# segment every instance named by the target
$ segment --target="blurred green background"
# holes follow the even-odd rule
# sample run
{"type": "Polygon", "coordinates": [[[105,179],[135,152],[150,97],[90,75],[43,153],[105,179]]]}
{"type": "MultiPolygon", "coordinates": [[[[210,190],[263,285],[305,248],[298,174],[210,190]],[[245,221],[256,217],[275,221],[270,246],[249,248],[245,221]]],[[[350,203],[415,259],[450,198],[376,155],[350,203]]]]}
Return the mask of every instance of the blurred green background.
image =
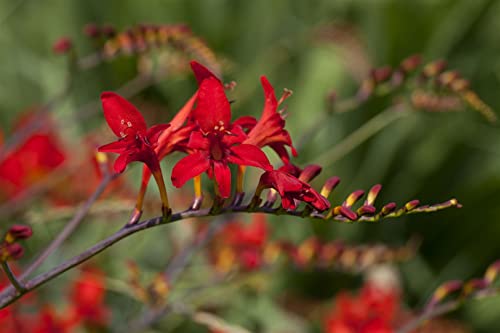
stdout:
{"type": "MultiPolygon", "coordinates": [[[[65,59],[52,54],[51,45],[61,35],[71,36],[80,54],[90,54],[92,50],[89,40],[81,34],[82,27],[89,22],[114,24],[119,30],[138,23],[185,23],[212,48],[225,66],[224,79],[237,81],[238,85],[234,92],[233,117],[240,114],[259,115],[263,100],[258,76],[265,74],[278,91],[285,87],[293,90],[294,94],[288,101],[287,127],[295,141],[321,117],[326,115],[326,96],[333,88],[341,99],[355,94],[360,78],[373,66],[394,65],[410,54],[420,53],[425,61],[442,58],[471,81],[472,87],[494,110],[500,109],[499,89],[500,77],[500,1],[484,0],[427,0],[405,1],[390,0],[240,1],[218,0],[201,1],[181,0],[106,1],[32,0],[17,1],[1,0],[0,8],[0,126],[6,134],[17,115],[31,105],[43,103],[60,91],[66,75],[65,59]]],[[[328,176],[337,175],[343,179],[334,197],[338,200],[354,190],[380,183],[385,185],[378,202],[396,201],[399,205],[416,197],[424,203],[440,202],[456,196],[465,207],[426,215],[416,215],[364,225],[317,224],[281,217],[270,220],[276,234],[300,241],[316,232],[327,239],[340,238],[352,243],[375,242],[400,245],[417,233],[424,241],[418,256],[401,267],[401,275],[409,306],[419,308],[440,282],[451,279],[464,279],[481,275],[488,264],[500,257],[500,135],[497,125],[487,123],[478,113],[469,112],[435,113],[416,112],[395,122],[341,159],[326,166],[317,185],[328,176]]],[[[353,112],[328,116],[314,136],[300,147],[298,163],[302,165],[313,162],[346,136],[389,105],[391,99],[376,99],[353,112]]],[[[101,91],[115,89],[134,76],[134,59],[126,59],[98,67],[79,76],[71,97],[53,112],[62,119],[69,119],[78,106],[96,100],[101,91]]],[[[119,278],[125,250],[137,246],[131,253],[149,269],[161,268],[169,256],[161,240],[167,228],[158,230],[159,235],[147,232],[124,241],[101,256],[99,260],[108,263],[109,271],[119,278]],[[144,247],[155,242],[146,252],[160,253],[158,262],[144,253],[144,247]]],[[[360,285],[342,275],[318,273],[299,273],[285,271],[279,279],[281,288],[309,299],[329,299],[338,289],[360,285]]],[[[196,82],[188,75],[165,80],[141,93],[142,98],[153,98],[166,107],[166,121],[194,90],[196,82]]],[[[478,332],[500,332],[500,297],[487,300],[471,302],[454,314],[478,332]]],[[[97,113],[83,122],[60,123],[69,140],[103,125],[102,114],[97,113]]],[[[95,225],[85,225],[76,239],[67,245],[69,254],[110,232],[100,224],[101,233],[96,232],[95,225]]],[[[228,321],[243,322],[254,314],[241,314],[250,301],[245,299],[228,313],[228,321]]],[[[54,234],[61,224],[44,227],[54,234]]],[[[48,293],[56,289],[52,284],[42,290],[48,293]]],[[[38,246],[33,246],[26,256],[34,255],[38,246]]],[[[45,267],[62,259],[55,256],[45,267]]],[[[138,174],[140,168],[135,165],[131,174],[138,174]]],[[[41,243],[50,238],[36,235],[41,243]]],[[[122,222],[108,222],[114,228],[122,222]]],[[[172,231],[182,226],[168,226],[172,231]]]]}

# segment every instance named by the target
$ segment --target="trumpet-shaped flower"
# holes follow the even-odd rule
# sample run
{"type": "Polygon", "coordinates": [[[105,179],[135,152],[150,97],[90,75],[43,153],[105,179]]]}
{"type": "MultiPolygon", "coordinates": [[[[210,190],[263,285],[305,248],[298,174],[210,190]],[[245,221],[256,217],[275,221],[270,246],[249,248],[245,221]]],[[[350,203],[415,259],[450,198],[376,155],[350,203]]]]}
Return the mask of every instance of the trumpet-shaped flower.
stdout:
{"type": "Polygon", "coordinates": [[[191,62],[192,68],[200,84],[198,92],[197,106],[192,113],[192,119],[197,128],[191,135],[187,147],[193,152],[180,160],[174,167],[172,173],[172,181],[175,187],[180,187],[188,180],[206,171],[210,177],[215,179],[220,197],[225,198],[230,197],[231,187],[231,173],[229,167],[229,163],[248,166],[253,166],[268,170],[273,169],[267,158],[260,148],[252,144],[243,143],[247,136],[240,126],[234,126],[231,122],[231,111],[229,102],[225,94],[223,84],[207,69],[195,62],[191,62]]]}

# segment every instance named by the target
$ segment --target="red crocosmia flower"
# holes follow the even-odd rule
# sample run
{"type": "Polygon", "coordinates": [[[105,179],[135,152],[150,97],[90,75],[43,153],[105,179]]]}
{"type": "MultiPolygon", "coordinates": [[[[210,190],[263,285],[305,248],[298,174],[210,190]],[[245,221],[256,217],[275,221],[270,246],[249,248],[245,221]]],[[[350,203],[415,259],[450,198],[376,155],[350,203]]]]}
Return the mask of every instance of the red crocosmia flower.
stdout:
{"type": "Polygon", "coordinates": [[[400,307],[400,296],[397,289],[383,288],[371,283],[366,283],[363,287],[359,295],[355,296],[342,292],[337,296],[335,308],[327,317],[325,321],[325,333],[393,333],[395,324],[396,316],[401,312],[400,307]]]}
{"type": "MultiPolygon", "coordinates": [[[[222,83],[213,75],[208,75],[209,71],[206,68],[200,76],[200,69],[193,69],[201,81],[198,93],[197,107],[192,111],[192,121],[198,126],[197,130],[192,132],[187,147],[193,152],[179,161],[174,167],[172,173],[172,181],[175,187],[182,187],[186,181],[204,172],[208,173],[209,177],[214,177],[218,188],[218,194],[223,198],[229,198],[231,189],[231,174],[228,164],[233,163],[239,165],[253,166],[268,170],[273,169],[267,158],[260,148],[251,144],[241,144],[246,139],[246,135],[240,126],[233,126],[231,122],[231,111],[229,102],[226,97],[222,83]]],[[[200,64],[192,63],[192,67],[197,68],[200,64]]]]}
{"type": "Polygon", "coordinates": [[[256,194],[258,197],[264,188],[273,188],[280,194],[283,208],[288,209],[295,209],[296,205],[295,200],[303,201],[310,205],[319,211],[324,211],[330,208],[330,204],[326,198],[325,198],[308,184],[300,180],[287,172],[281,170],[281,168],[277,170],[267,171],[261,176],[256,194]]]}
{"type": "Polygon", "coordinates": [[[268,238],[268,230],[265,215],[261,214],[254,214],[254,218],[250,224],[245,224],[237,222],[233,222],[227,225],[216,238],[214,242],[215,243],[216,259],[218,254],[221,254],[221,249],[231,249],[231,253],[233,253],[237,261],[243,269],[248,270],[258,269],[262,265],[264,248],[268,238]]]}
{"type": "Polygon", "coordinates": [[[70,317],[72,322],[78,323],[82,323],[85,325],[96,327],[103,327],[108,323],[109,317],[109,311],[104,302],[105,292],[104,274],[99,270],[86,268],[74,283],[72,287],[71,296],[72,304],[71,302],[72,309],[70,317]]]}
{"type": "MultiPolygon", "coordinates": [[[[25,190],[45,177],[64,163],[66,159],[66,155],[60,144],[58,139],[55,135],[48,119],[42,119],[38,121],[46,122],[47,126],[29,137],[16,149],[10,152],[0,163],[0,185],[3,198],[17,195],[25,190]]],[[[22,130],[22,126],[19,126],[19,130],[22,130]]]]}
{"type": "Polygon", "coordinates": [[[38,319],[35,326],[31,332],[36,333],[69,333],[74,331],[75,325],[64,318],[60,318],[54,309],[50,306],[44,306],[39,313],[38,319]]]}
{"type": "MultiPolygon", "coordinates": [[[[170,126],[162,132],[158,138],[157,144],[154,149],[159,161],[174,151],[187,151],[187,145],[190,135],[194,128],[194,124],[183,126],[190,115],[197,98],[197,93],[195,93],[174,117],[169,124],[170,126]]],[[[137,199],[136,210],[132,216],[132,219],[136,219],[140,216],[142,209],[143,201],[151,175],[151,170],[145,165],[143,169],[141,188],[137,199]]]]}
{"type": "MultiPolygon", "coordinates": [[[[112,130],[120,139],[115,142],[99,147],[99,151],[104,152],[113,152],[121,154],[116,160],[114,166],[115,171],[122,173],[128,164],[134,161],[141,161],[148,167],[155,178],[157,184],[160,192],[162,203],[162,215],[166,217],[170,216],[171,212],[168,201],[168,198],[158,157],[155,148],[157,147],[159,138],[163,131],[171,125],[167,124],[162,124],[153,126],[148,129],[143,117],[137,109],[129,102],[117,94],[112,92],[105,92],[101,94],[101,99],[106,120],[109,126],[112,130]]],[[[134,212],[131,223],[135,223],[141,215],[134,212]]]]}
{"type": "Polygon", "coordinates": [[[157,145],[159,136],[170,125],[166,124],[156,125],[148,129],[144,119],[140,112],[129,102],[117,94],[112,92],[105,92],[101,94],[101,99],[105,118],[109,126],[115,135],[119,137],[118,141],[99,147],[99,152],[112,152],[120,154],[115,162],[114,167],[115,171],[119,173],[123,172],[128,164],[134,161],[140,161],[146,164],[152,172],[160,170],[158,159],[154,149],[157,145]]]}
{"type": "Polygon", "coordinates": [[[251,129],[248,134],[248,138],[243,142],[246,143],[255,145],[259,147],[270,146],[278,154],[286,165],[289,161],[289,156],[285,146],[291,147],[293,156],[297,156],[297,152],[293,146],[291,138],[288,132],[284,129],[285,121],[281,114],[277,112],[278,104],[275,94],[274,89],[265,76],[261,76],[261,82],[265,97],[265,103],[261,118],[254,126],[251,126],[251,120],[245,118],[239,122],[244,127],[250,127],[251,129]]]}

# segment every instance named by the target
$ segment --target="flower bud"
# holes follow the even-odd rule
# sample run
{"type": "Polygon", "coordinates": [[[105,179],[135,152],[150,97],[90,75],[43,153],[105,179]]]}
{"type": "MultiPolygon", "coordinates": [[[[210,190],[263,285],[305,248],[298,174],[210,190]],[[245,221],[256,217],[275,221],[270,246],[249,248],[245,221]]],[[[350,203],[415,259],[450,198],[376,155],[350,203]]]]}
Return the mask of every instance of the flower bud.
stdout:
{"type": "Polygon", "coordinates": [[[26,239],[32,236],[32,231],[31,227],[23,225],[13,225],[8,231],[6,234],[4,238],[5,242],[9,244],[21,239],[26,239]]]}
{"type": "Polygon", "coordinates": [[[340,178],[336,176],[329,178],[323,186],[321,190],[321,195],[327,198],[330,194],[340,182],[340,178]]]}
{"type": "Polygon", "coordinates": [[[418,55],[413,55],[403,60],[400,65],[400,68],[406,73],[412,72],[414,70],[421,64],[421,56],[417,54],[418,55]]]}
{"type": "Polygon", "coordinates": [[[387,204],[383,207],[382,208],[380,214],[383,216],[387,215],[393,212],[396,208],[396,203],[392,202],[387,204]]]}
{"type": "Polygon", "coordinates": [[[6,261],[14,259],[15,260],[20,259],[24,253],[24,249],[23,248],[20,244],[16,243],[11,244],[7,244],[3,243],[5,244],[0,245],[0,261],[6,261]]]}
{"type": "Polygon", "coordinates": [[[101,33],[101,29],[94,23],[89,23],[84,26],[83,31],[84,35],[90,38],[96,38],[100,37],[101,33]]]}
{"type": "Polygon", "coordinates": [[[53,45],[53,52],[56,54],[65,54],[69,52],[72,48],[73,44],[70,38],[66,37],[62,37],[56,41],[53,45]]]}

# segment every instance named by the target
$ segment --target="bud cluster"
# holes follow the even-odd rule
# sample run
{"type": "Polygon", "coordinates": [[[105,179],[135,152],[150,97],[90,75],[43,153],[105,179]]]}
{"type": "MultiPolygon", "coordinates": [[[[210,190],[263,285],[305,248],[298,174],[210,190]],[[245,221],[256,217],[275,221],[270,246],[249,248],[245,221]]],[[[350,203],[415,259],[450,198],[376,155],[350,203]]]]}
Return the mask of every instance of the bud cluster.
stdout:
{"type": "Polygon", "coordinates": [[[16,260],[22,257],[24,250],[22,246],[17,241],[22,240],[32,237],[32,231],[31,227],[23,225],[13,225],[6,233],[3,238],[3,240],[0,244],[0,261],[5,262],[5,261],[16,260]]]}
{"type": "Polygon", "coordinates": [[[498,276],[500,272],[500,260],[497,260],[488,267],[483,276],[484,277],[471,279],[465,282],[460,280],[451,280],[443,283],[437,288],[429,300],[424,310],[425,313],[430,312],[439,305],[444,303],[445,300],[454,300],[458,303],[470,298],[476,298],[493,295],[497,295],[499,291],[498,287],[495,282],[498,280],[498,276]]]}

